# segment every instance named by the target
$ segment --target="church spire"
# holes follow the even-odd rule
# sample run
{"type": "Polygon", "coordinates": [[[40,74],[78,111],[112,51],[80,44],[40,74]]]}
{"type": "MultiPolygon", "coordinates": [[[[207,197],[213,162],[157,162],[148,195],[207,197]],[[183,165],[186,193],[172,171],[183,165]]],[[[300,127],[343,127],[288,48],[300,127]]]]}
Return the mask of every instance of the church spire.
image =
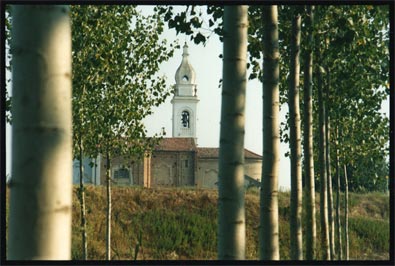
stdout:
{"type": "Polygon", "coordinates": [[[189,53],[188,52],[188,47],[186,42],[185,41],[183,48],[183,59],[187,57],[188,57],[189,53]]]}
{"type": "Polygon", "coordinates": [[[183,47],[183,52],[182,57],[183,55],[182,61],[176,72],[175,78],[176,84],[195,84],[196,79],[196,75],[195,72],[188,59],[189,55],[188,48],[186,41],[183,47]]]}

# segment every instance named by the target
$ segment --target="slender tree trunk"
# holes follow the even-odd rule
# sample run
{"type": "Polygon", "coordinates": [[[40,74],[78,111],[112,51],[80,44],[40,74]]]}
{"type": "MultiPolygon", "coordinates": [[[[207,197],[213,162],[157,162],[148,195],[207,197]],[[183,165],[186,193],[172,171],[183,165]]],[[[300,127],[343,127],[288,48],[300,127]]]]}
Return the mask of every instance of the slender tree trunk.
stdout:
{"type": "Polygon", "coordinates": [[[330,135],[330,124],[328,115],[326,115],[326,149],[327,171],[328,193],[328,214],[329,232],[330,254],[331,260],[334,260],[334,248],[335,240],[334,236],[335,234],[333,214],[333,198],[332,179],[330,163],[330,139],[329,141],[330,135]]]}
{"type": "Polygon", "coordinates": [[[301,18],[299,14],[293,19],[292,24],[291,54],[290,71],[289,105],[290,123],[289,127],[290,131],[291,169],[291,186],[290,215],[290,241],[291,247],[290,252],[292,260],[303,260],[302,237],[302,179],[301,156],[301,143],[300,122],[299,99],[299,80],[300,66],[299,62],[300,44],[300,36],[301,18]]]}
{"type": "Polygon", "coordinates": [[[337,185],[336,192],[336,230],[336,240],[337,238],[336,247],[336,252],[338,256],[338,260],[342,260],[342,237],[341,230],[340,209],[340,174],[339,159],[338,138],[338,129],[337,126],[335,130],[336,136],[336,143],[335,141],[336,149],[336,159],[335,157],[336,164],[336,187],[337,185]]]}
{"type": "Polygon", "coordinates": [[[329,238],[328,215],[327,178],[326,160],[326,156],[325,117],[325,106],[323,96],[322,74],[324,73],[324,70],[319,67],[318,76],[318,94],[319,116],[319,145],[320,149],[319,153],[320,177],[320,210],[321,232],[321,242],[322,260],[330,260],[329,238]]]}
{"type": "Polygon", "coordinates": [[[85,191],[83,177],[83,154],[82,137],[82,132],[80,132],[79,148],[80,150],[80,158],[79,156],[80,163],[79,167],[80,179],[79,198],[80,202],[81,224],[81,236],[83,248],[83,256],[84,260],[87,260],[87,241],[86,222],[86,218],[85,197],[85,191]]]}
{"type": "Polygon", "coordinates": [[[262,16],[264,33],[263,42],[264,57],[263,64],[264,73],[263,74],[263,139],[262,182],[260,197],[260,230],[259,234],[260,244],[260,258],[264,260],[279,260],[279,242],[278,219],[278,183],[279,161],[279,85],[279,61],[278,38],[278,12],[276,4],[271,6],[263,6],[262,16]]]}
{"type": "Polygon", "coordinates": [[[35,6],[31,5],[17,5],[12,7],[12,42],[11,47],[13,55],[12,73],[13,77],[13,101],[12,110],[13,118],[12,135],[12,180],[10,184],[10,205],[8,249],[7,259],[14,260],[69,260],[71,256],[72,157],[72,119],[71,96],[71,34],[68,6],[56,5],[35,6]]]}
{"type": "MultiPolygon", "coordinates": [[[[313,60],[311,46],[306,53],[304,61],[305,61],[304,76],[304,142],[304,146],[305,168],[304,166],[306,184],[305,188],[306,216],[306,259],[311,260],[315,259],[316,237],[316,221],[315,198],[314,160],[313,151],[313,126],[312,103],[312,70],[313,60]]],[[[307,6],[306,23],[306,27],[308,31],[307,42],[311,45],[313,42],[312,26],[313,22],[313,12],[314,6],[307,6]]]]}
{"type": "Polygon", "coordinates": [[[225,259],[229,260],[241,260],[245,259],[245,212],[244,169],[244,148],[245,116],[246,72],[247,43],[248,13],[248,6],[225,6],[224,13],[224,37],[223,82],[221,116],[219,163],[219,195],[218,206],[219,210],[218,223],[218,258],[221,260],[225,259]]]}
{"type": "Polygon", "coordinates": [[[330,153],[330,131],[329,110],[330,106],[329,103],[330,73],[327,68],[327,80],[328,78],[326,89],[325,97],[326,103],[325,118],[326,152],[326,169],[327,173],[328,205],[328,213],[329,235],[330,257],[332,261],[334,258],[334,230],[333,209],[333,205],[332,182],[331,168],[330,153]]]}
{"type": "Polygon", "coordinates": [[[106,258],[107,260],[111,260],[111,209],[112,205],[111,198],[111,176],[110,171],[111,173],[110,157],[109,152],[107,152],[106,157],[106,184],[107,202],[107,206],[106,225],[107,223],[106,230],[106,258]]]}
{"type": "Polygon", "coordinates": [[[345,260],[349,260],[349,243],[348,224],[348,185],[347,168],[345,164],[344,166],[344,176],[345,194],[344,210],[345,214],[344,217],[345,239],[345,260]]]}

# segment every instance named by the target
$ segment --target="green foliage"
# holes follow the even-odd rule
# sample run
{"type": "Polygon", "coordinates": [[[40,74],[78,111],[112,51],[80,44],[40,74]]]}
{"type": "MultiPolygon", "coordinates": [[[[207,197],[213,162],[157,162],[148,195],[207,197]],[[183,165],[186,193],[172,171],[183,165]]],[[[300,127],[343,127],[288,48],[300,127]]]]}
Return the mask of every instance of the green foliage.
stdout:
{"type": "Polygon", "coordinates": [[[206,6],[186,5],[184,11],[174,12],[173,6],[156,6],[154,10],[158,14],[164,16],[164,21],[168,23],[168,27],[175,30],[177,34],[181,33],[190,36],[190,40],[193,40],[195,44],[205,44],[210,37],[214,33],[218,35],[222,42],[223,31],[222,30],[223,24],[222,20],[223,12],[223,6],[206,6]],[[209,18],[205,21],[202,16],[203,12],[207,14],[209,18]]]}
{"type": "Polygon", "coordinates": [[[6,66],[5,64],[6,72],[5,70],[6,76],[6,81],[5,102],[5,108],[6,122],[11,124],[12,119],[11,110],[11,103],[12,99],[11,94],[11,89],[10,87],[12,78],[10,77],[11,71],[12,57],[10,49],[11,37],[12,23],[11,10],[11,6],[6,4],[5,9],[5,39],[6,61],[6,66]]]}
{"type": "Polygon", "coordinates": [[[151,138],[147,138],[145,128],[141,121],[153,112],[151,107],[161,105],[170,94],[170,88],[166,88],[165,77],[158,77],[159,64],[171,58],[174,51],[174,44],[168,45],[166,40],[160,40],[160,35],[163,31],[162,17],[158,15],[149,16],[145,17],[138,13],[134,6],[105,5],[87,5],[83,6],[71,6],[71,12],[73,47],[73,114],[74,154],[77,159],[80,139],[83,139],[84,153],[94,158],[98,153],[114,155],[141,155],[156,142],[151,138]]]}
{"type": "MultiPolygon", "coordinates": [[[[355,169],[355,176],[361,177],[356,181],[350,180],[351,187],[356,188],[382,190],[385,176],[381,170],[388,154],[388,137],[389,123],[388,118],[380,114],[381,103],[389,95],[389,53],[388,49],[389,33],[388,6],[351,5],[321,6],[317,7],[314,26],[312,29],[302,24],[302,54],[308,49],[314,49],[314,63],[324,66],[328,71],[324,81],[329,90],[326,95],[328,103],[332,127],[341,126],[342,134],[339,138],[341,150],[342,163],[351,163],[355,169]],[[306,40],[306,34],[311,29],[316,38],[313,42],[306,40]],[[378,174],[377,178],[370,180],[361,176],[374,176],[378,174]]],[[[299,13],[306,16],[300,6],[286,6],[279,6],[279,45],[281,57],[280,68],[280,102],[284,104],[287,100],[286,90],[288,86],[290,34],[290,22],[293,15],[299,13]]],[[[249,61],[248,65],[252,71],[249,78],[253,79],[262,77],[261,61],[263,49],[260,45],[262,39],[261,12],[259,6],[251,6],[249,10],[249,61]]],[[[282,142],[289,142],[288,122],[281,122],[280,137],[282,142]]],[[[315,115],[318,114],[317,105],[317,94],[313,93],[314,99],[313,106],[315,115]]],[[[318,118],[314,117],[314,132],[316,132],[318,118]]],[[[318,137],[316,133],[314,143],[318,143],[318,137]]],[[[335,152],[334,146],[330,148],[331,152],[335,152]]],[[[333,130],[331,139],[335,139],[333,130]]],[[[301,86],[304,83],[302,75],[301,86]]],[[[300,67],[303,69],[303,60],[300,67]]],[[[286,120],[290,118],[287,113],[286,120]]]]}
{"type": "MultiPolygon", "coordinates": [[[[152,107],[161,105],[170,94],[170,88],[166,88],[165,77],[158,77],[157,73],[161,63],[169,59],[173,54],[174,49],[171,43],[169,48],[166,40],[160,40],[160,36],[163,31],[163,25],[162,18],[158,15],[144,17],[137,11],[135,6],[128,5],[124,6],[118,5],[89,5],[79,6],[71,6],[72,38],[72,49],[73,63],[72,70],[73,92],[73,146],[74,158],[82,160],[83,155],[94,158],[99,154],[104,155],[107,161],[107,181],[110,182],[110,167],[111,159],[116,156],[131,157],[141,157],[155,145],[157,134],[152,138],[146,135],[147,131],[142,122],[144,118],[152,113],[152,107]]],[[[137,242],[135,252],[136,257],[140,246],[137,242]]]]}
{"type": "Polygon", "coordinates": [[[11,111],[11,105],[12,97],[10,96],[9,95],[8,91],[6,91],[5,100],[6,119],[6,122],[11,124],[12,120],[11,111]]]}
{"type": "MultiPolygon", "coordinates": [[[[324,82],[326,89],[325,98],[332,130],[330,139],[339,141],[340,165],[346,164],[350,170],[349,182],[351,191],[360,191],[383,190],[383,184],[386,175],[383,170],[388,164],[389,119],[380,113],[382,101],[388,97],[389,63],[389,54],[388,49],[389,33],[388,6],[347,5],[339,6],[318,6],[315,15],[316,21],[314,29],[315,37],[315,62],[324,67],[326,71],[324,82]],[[336,135],[336,127],[339,133],[336,135]]],[[[331,158],[335,158],[334,140],[330,146],[331,158]]],[[[332,159],[332,167],[335,168],[335,163],[332,159]]]]}
{"type": "Polygon", "coordinates": [[[248,46],[249,62],[247,63],[247,67],[251,72],[248,78],[250,80],[257,78],[262,81],[263,72],[262,71],[263,48],[262,39],[263,33],[263,29],[261,20],[262,14],[262,7],[253,5],[249,7],[249,16],[248,39],[248,46]]]}

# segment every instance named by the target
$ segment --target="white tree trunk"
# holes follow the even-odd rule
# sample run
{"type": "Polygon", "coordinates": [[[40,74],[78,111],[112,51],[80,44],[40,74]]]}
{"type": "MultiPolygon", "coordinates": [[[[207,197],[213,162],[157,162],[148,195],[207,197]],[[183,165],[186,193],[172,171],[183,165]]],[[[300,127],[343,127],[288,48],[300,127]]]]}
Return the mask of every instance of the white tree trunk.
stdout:
{"type": "MultiPolygon", "coordinates": [[[[312,93],[312,70],[313,62],[312,49],[310,48],[306,53],[305,57],[304,80],[304,141],[305,173],[305,184],[306,220],[305,224],[306,232],[306,259],[311,260],[315,259],[316,237],[316,221],[315,198],[314,160],[313,147],[313,136],[312,93]]],[[[308,33],[307,42],[311,45],[313,42],[312,26],[313,20],[313,12],[314,6],[306,6],[306,26],[308,33]]]]}
{"type": "Polygon", "coordinates": [[[278,10],[276,5],[268,6],[264,5],[262,14],[264,34],[263,41],[263,48],[264,54],[263,67],[264,71],[263,76],[263,148],[262,171],[262,186],[260,196],[260,230],[259,235],[260,245],[260,258],[264,260],[279,260],[279,242],[278,211],[278,183],[279,161],[279,147],[280,143],[279,128],[279,63],[278,30],[278,10]]]}
{"type": "Polygon", "coordinates": [[[83,165],[83,152],[82,137],[82,133],[80,133],[79,148],[80,151],[79,156],[80,165],[79,166],[80,179],[79,198],[80,204],[81,226],[81,237],[83,249],[83,259],[87,261],[88,253],[87,237],[86,220],[86,216],[85,195],[85,190],[83,176],[84,176],[83,165]]]}
{"type": "Polygon", "coordinates": [[[345,214],[344,216],[345,222],[344,220],[345,234],[345,260],[349,260],[349,241],[348,222],[348,183],[347,168],[345,164],[344,166],[344,179],[345,193],[344,210],[345,214]]]}
{"type": "Polygon", "coordinates": [[[336,194],[336,234],[337,238],[336,245],[336,251],[338,256],[338,260],[342,260],[343,255],[342,252],[342,238],[341,229],[340,208],[340,177],[339,156],[339,144],[338,140],[339,136],[338,134],[338,130],[337,126],[335,130],[336,138],[335,143],[336,147],[336,151],[335,155],[336,155],[335,159],[336,163],[336,187],[337,185],[336,194]]]}
{"type": "Polygon", "coordinates": [[[320,182],[320,210],[321,232],[321,244],[322,260],[330,260],[329,238],[328,215],[328,196],[327,184],[326,153],[326,149],[325,110],[325,105],[323,95],[322,75],[324,71],[320,66],[317,75],[318,73],[318,94],[319,116],[319,147],[320,182]]]}
{"type": "Polygon", "coordinates": [[[112,209],[111,192],[111,170],[109,153],[107,151],[106,160],[106,187],[107,203],[106,224],[106,258],[107,260],[111,260],[111,213],[112,209]]]}
{"type": "Polygon", "coordinates": [[[291,189],[290,212],[290,246],[291,244],[290,254],[291,260],[303,260],[302,235],[302,177],[301,154],[300,110],[299,105],[299,82],[300,66],[299,62],[300,46],[300,36],[301,18],[299,14],[292,20],[291,57],[290,67],[289,102],[289,121],[291,160],[291,189]]]}
{"type": "Polygon", "coordinates": [[[13,118],[12,135],[12,176],[10,206],[8,250],[8,260],[69,260],[71,255],[71,216],[72,194],[72,124],[71,91],[71,32],[67,6],[57,5],[34,6],[22,5],[12,6],[12,42],[11,46],[13,57],[12,73],[13,77],[13,101],[12,110],[13,118]]]}
{"type": "Polygon", "coordinates": [[[244,157],[245,107],[246,79],[247,39],[248,17],[248,6],[225,6],[224,13],[224,38],[223,83],[221,115],[220,143],[219,160],[219,199],[218,206],[219,210],[218,223],[218,259],[245,259],[245,222],[244,157]]]}
{"type": "MultiPolygon", "coordinates": [[[[335,253],[334,255],[335,247],[335,234],[333,214],[333,200],[332,177],[331,171],[330,150],[330,132],[329,109],[329,104],[327,104],[327,110],[325,118],[326,128],[325,126],[326,132],[326,164],[327,178],[328,200],[328,218],[329,232],[330,254],[330,260],[334,260],[335,253]]],[[[325,98],[328,99],[328,97],[325,98]]],[[[329,76],[329,71],[328,74],[329,76]]]]}

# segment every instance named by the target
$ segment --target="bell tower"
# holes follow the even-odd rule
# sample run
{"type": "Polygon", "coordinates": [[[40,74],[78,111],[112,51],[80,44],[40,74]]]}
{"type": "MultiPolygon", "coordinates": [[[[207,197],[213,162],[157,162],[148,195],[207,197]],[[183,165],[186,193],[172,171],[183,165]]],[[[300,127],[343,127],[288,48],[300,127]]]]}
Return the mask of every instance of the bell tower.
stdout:
{"type": "Polygon", "coordinates": [[[196,138],[197,104],[198,102],[197,94],[196,75],[194,70],[188,60],[189,53],[187,44],[185,43],[183,47],[182,61],[176,72],[175,77],[176,82],[174,95],[171,101],[173,105],[172,124],[172,137],[184,137],[196,138]]]}

